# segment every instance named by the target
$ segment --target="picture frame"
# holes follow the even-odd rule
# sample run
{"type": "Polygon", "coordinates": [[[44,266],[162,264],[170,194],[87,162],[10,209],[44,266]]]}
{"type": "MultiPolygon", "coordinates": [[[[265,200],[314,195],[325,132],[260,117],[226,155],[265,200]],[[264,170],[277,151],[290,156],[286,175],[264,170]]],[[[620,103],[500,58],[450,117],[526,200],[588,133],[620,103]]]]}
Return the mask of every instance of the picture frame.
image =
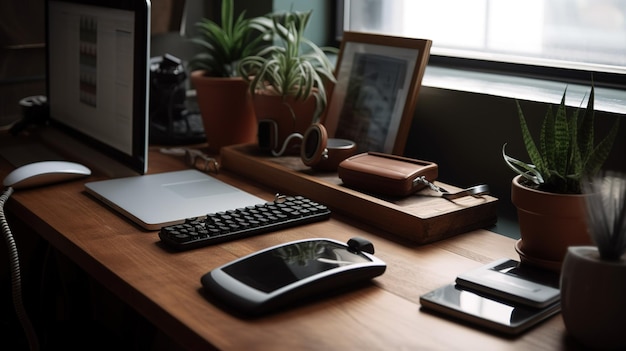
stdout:
{"type": "Polygon", "coordinates": [[[336,83],[333,89],[324,123],[329,137],[354,141],[357,145],[357,152],[365,152],[374,151],[399,155],[403,154],[414,113],[419,90],[430,53],[432,40],[398,37],[366,33],[344,32],[335,69],[336,83]]]}

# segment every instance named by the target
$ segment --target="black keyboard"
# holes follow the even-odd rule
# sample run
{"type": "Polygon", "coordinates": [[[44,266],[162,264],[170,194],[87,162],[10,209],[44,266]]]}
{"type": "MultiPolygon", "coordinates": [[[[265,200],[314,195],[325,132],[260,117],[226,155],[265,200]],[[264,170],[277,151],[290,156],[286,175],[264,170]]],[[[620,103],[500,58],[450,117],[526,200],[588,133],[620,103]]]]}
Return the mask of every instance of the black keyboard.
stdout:
{"type": "Polygon", "coordinates": [[[184,223],[163,227],[158,234],[164,244],[177,250],[187,250],[278,230],[324,220],[330,217],[330,210],[323,205],[301,196],[292,197],[278,197],[275,201],[237,209],[209,214],[204,218],[187,218],[184,223]]]}

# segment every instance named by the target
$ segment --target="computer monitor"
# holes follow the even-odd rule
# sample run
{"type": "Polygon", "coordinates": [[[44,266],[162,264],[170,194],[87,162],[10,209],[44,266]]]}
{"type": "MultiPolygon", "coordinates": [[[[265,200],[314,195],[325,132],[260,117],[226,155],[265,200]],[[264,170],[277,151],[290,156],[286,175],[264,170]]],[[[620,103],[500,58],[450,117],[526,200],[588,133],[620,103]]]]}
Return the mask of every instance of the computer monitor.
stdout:
{"type": "Polygon", "coordinates": [[[150,0],[46,0],[47,90],[51,124],[140,174],[147,172],[148,127],[149,123],[148,102],[150,11],[150,0]]]}

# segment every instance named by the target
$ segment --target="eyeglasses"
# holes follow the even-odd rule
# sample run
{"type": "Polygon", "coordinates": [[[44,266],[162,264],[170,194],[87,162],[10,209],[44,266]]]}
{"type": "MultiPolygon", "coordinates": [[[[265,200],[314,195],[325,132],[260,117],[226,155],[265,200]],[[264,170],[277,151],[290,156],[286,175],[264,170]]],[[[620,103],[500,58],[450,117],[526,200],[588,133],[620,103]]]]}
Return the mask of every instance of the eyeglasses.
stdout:
{"type": "Polygon", "coordinates": [[[185,161],[188,166],[191,166],[205,172],[212,172],[217,174],[219,171],[219,164],[216,159],[205,154],[198,150],[185,148],[185,161]]]}

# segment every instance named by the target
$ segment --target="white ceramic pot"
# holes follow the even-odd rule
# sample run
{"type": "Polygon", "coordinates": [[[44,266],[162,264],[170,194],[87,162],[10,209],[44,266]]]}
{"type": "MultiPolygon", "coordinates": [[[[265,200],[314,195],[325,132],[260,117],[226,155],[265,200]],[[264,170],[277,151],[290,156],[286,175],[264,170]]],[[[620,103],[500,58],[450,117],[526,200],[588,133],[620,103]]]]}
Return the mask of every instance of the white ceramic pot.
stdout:
{"type": "Polygon", "coordinates": [[[592,246],[573,246],[568,248],[563,264],[561,274],[561,293],[562,315],[567,331],[574,339],[588,347],[596,349],[626,349],[626,343],[626,290],[626,254],[620,261],[608,261],[600,259],[597,248],[592,246]]]}

